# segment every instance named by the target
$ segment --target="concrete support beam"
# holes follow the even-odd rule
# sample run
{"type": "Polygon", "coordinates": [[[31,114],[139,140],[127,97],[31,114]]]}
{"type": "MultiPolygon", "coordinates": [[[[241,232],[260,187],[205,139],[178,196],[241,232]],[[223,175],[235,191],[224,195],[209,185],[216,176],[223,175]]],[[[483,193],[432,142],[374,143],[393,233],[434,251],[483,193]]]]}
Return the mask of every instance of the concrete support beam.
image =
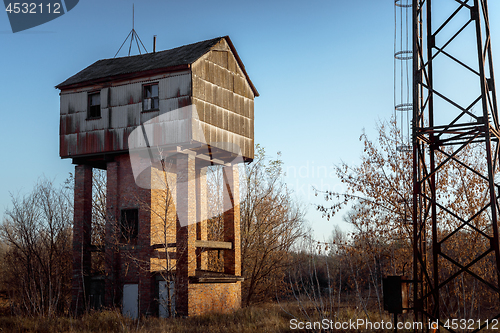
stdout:
{"type": "Polygon", "coordinates": [[[231,242],[211,241],[198,240],[196,240],[195,244],[197,248],[202,248],[202,250],[212,250],[217,249],[217,250],[221,249],[225,250],[226,249],[232,249],[233,247],[233,243],[231,242]]]}

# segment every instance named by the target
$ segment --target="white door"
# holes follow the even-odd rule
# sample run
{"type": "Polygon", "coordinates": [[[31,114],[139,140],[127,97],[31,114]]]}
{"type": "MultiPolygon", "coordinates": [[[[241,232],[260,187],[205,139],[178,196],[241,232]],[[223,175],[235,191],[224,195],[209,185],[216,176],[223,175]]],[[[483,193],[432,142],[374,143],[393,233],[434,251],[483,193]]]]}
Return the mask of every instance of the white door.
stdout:
{"type": "Polygon", "coordinates": [[[122,314],[133,319],[138,319],[138,284],[125,284],[123,288],[122,314]]]}
{"type": "Polygon", "coordinates": [[[172,309],[175,310],[175,294],[174,281],[170,281],[170,283],[166,281],[159,281],[159,318],[165,318],[170,317],[170,313],[168,305],[168,300],[169,294],[172,304],[172,309]],[[166,288],[169,283],[169,289],[166,288]]]}

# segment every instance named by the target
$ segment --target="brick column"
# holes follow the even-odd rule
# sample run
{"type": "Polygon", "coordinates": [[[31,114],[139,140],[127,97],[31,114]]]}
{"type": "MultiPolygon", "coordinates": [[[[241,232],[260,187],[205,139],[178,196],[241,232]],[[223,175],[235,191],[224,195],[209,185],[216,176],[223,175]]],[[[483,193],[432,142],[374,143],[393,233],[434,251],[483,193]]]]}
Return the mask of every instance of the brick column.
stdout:
{"type": "Polygon", "coordinates": [[[106,199],[105,253],[105,270],[106,274],[105,287],[105,306],[114,306],[117,302],[117,296],[118,287],[117,283],[118,272],[120,268],[120,257],[117,253],[120,234],[118,204],[118,162],[115,161],[107,163],[107,176],[106,199]]]}
{"type": "Polygon", "coordinates": [[[233,242],[233,246],[232,250],[224,250],[224,273],[240,276],[241,274],[241,250],[240,227],[240,213],[239,190],[239,174],[238,165],[223,168],[224,180],[224,242],[233,242]]]}
{"type": "Polygon", "coordinates": [[[91,269],[91,253],[90,249],[91,243],[92,194],[92,167],[85,165],[79,165],[75,167],[74,215],[73,238],[73,268],[72,291],[72,307],[77,313],[81,313],[86,307],[86,301],[88,296],[89,286],[89,276],[91,269]]]}
{"type": "Polygon", "coordinates": [[[196,190],[195,157],[189,154],[178,154],[177,161],[177,186],[176,193],[177,197],[176,204],[178,221],[177,226],[176,248],[177,256],[177,260],[176,271],[177,275],[176,284],[176,309],[178,314],[182,316],[189,316],[188,298],[189,276],[194,276],[196,267],[196,255],[195,251],[196,229],[196,190]]]}
{"type": "MultiPolygon", "coordinates": [[[[197,234],[197,239],[207,241],[207,175],[207,168],[197,167],[196,172],[196,188],[197,220],[197,226],[196,230],[197,234]]],[[[203,270],[207,270],[208,266],[208,251],[201,251],[201,249],[197,249],[196,255],[197,259],[197,268],[203,270]]]]}

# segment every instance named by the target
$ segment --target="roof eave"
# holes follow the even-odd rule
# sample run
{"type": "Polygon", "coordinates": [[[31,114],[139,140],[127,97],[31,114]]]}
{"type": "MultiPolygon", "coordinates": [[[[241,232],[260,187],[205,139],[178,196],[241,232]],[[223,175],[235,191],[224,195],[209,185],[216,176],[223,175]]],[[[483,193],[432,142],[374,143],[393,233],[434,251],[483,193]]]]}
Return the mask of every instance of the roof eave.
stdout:
{"type": "Polygon", "coordinates": [[[116,81],[122,81],[160,74],[185,70],[190,68],[192,64],[183,64],[169,67],[150,70],[145,71],[141,71],[123,74],[111,76],[79,82],[78,83],[66,85],[62,84],[55,86],[56,89],[64,90],[75,89],[83,87],[104,84],[107,82],[116,81]]]}

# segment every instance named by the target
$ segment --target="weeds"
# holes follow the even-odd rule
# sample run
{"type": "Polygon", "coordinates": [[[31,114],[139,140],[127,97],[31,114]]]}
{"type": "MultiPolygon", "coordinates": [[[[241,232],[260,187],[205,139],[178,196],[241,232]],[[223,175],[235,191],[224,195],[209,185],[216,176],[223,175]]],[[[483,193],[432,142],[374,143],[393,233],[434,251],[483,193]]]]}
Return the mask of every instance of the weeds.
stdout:
{"type": "MultiPolygon", "coordinates": [[[[0,333],[87,333],[167,333],[172,332],[199,333],[229,333],[304,332],[371,332],[365,329],[357,330],[348,329],[332,330],[318,329],[307,330],[291,329],[291,319],[302,322],[320,322],[324,319],[340,322],[356,321],[358,319],[367,319],[363,310],[347,306],[342,306],[333,314],[327,314],[316,311],[314,305],[305,301],[300,304],[296,302],[286,302],[247,307],[228,314],[210,314],[185,318],[178,318],[164,319],[152,317],[133,320],[122,316],[119,311],[105,311],[89,313],[79,318],[61,317],[52,318],[9,316],[0,317],[0,333]],[[301,310],[301,306],[309,307],[307,319],[301,310]]],[[[381,315],[374,308],[370,313],[370,322],[392,321],[388,314],[381,315]]],[[[399,318],[400,321],[406,321],[410,318],[406,315],[399,318]]],[[[391,332],[394,330],[377,330],[377,332],[391,332]]],[[[404,329],[397,332],[406,332],[404,329]]]]}
{"type": "Polygon", "coordinates": [[[157,318],[142,318],[138,321],[123,317],[118,311],[106,311],[89,313],[79,318],[61,317],[50,318],[32,317],[0,317],[0,332],[25,333],[57,333],[61,332],[80,333],[112,333],[133,333],[184,332],[188,333],[201,332],[211,333],[220,332],[240,332],[244,333],[269,332],[289,332],[289,316],[274,305],[257,307],[250,307],[238,310],[230,314],[215,314],[184,318],[161,319],[157,318]]]}

